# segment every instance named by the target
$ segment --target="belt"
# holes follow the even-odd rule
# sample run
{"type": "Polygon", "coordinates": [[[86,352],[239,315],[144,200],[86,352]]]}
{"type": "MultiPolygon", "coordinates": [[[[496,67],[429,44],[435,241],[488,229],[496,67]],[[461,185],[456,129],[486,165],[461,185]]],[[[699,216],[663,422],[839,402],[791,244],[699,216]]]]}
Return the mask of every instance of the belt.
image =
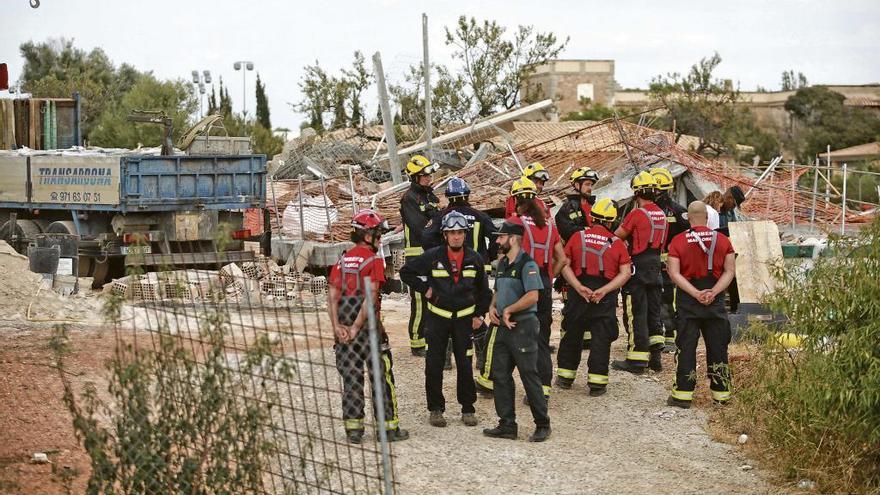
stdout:
{"type": "Polygon", "coordinates": [[[475,305],[456,311],[449,311],[435,306],[429,302],[427,304],[428,309],[433,313],[437,315],[445,318],[450,319],[458,318],[468,316],[474,314],[476,309],[475,305]]]}

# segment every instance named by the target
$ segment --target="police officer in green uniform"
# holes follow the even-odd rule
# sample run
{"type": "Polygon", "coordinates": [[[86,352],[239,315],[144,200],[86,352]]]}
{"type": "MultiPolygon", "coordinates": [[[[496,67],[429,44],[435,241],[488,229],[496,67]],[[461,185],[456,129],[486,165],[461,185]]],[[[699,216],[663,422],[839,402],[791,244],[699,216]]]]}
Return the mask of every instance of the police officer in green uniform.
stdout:
{"type": "Polygon", "coordinates": [[[537,302],[543,285],[537,264],[521,249],[522,237],[525,232],[522,221],[517,218],[510,218],[499,228],[497,241],[500,252],[504,253],[499,263],[495,286],[495,293],[489,311],[490,320],[499,327],[491,350],[493,357],[491,373],[494,384],[494,401],[499,420],[498,427],[483,430],[484,435],[494,438],[516,439],[518,431],[515,410],[513,371],[517,367],[526,393],[536,428],[529,440],[535,442],[546,441],[551,431],[547,405],[537,367],[539,330],[539,322],[537,316],[537,302]]]}

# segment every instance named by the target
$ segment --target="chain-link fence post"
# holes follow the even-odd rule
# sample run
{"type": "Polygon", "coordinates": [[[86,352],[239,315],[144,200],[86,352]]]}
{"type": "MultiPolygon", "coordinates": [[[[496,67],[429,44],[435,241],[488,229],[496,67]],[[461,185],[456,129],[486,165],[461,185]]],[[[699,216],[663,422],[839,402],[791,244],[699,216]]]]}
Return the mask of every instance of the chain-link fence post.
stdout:
{"type": "Polygon", "coordinates": [[[381,351],[377,320],[373,300],[374,296],[370,277],[365,277],[365,295],[364,302],[366,306],[368,331],[369,332],[370,357],[372,365],[372,380],[374,408],[376,412],[376,420],[378,431],[378,435],[381,445],[381,451],[383,470],[383,481],[386,494],[393,493],[391,469],[390,451],[387,434],[385,412],[385,401],[382,372],[380,368],[382,366],[380,355],[381,351]]]}

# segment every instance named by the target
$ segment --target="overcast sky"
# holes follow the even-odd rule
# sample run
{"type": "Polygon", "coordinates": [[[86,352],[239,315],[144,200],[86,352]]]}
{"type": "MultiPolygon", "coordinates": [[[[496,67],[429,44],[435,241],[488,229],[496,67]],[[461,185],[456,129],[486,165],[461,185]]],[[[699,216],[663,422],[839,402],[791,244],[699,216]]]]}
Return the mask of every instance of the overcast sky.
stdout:
{"type": "MultiPolygon", "coordinates": [[[[207,69],[228,83],[236,112],[242,109],[242,76],[233,70],[235,60],[252,60],[267,88],[273,125],[296,129],[303,118],[286,104],[300,100],[298,85],[303,66],[316,60],[332,71],[350,63],[353,50],[362,50],[368,58],[380,50],[389,80],[399,80],[408,66],[421,60],[421,13],[429,14],[432,62],[449,62],[451,49],[444,45],[444,25],[452,25],[460,14],[496,20],[507,26],[526,24],[572,38],[562,57],[574,59],[613,59],[616,63],[616,80],[624,87],[646,87],[652,76],[672,71],[685,71],[695,62],[717,50],[723,59],[718,75],[739,82],[743,90],[753,90],[759,85],[771,90],[778,89],[782,70],[803,71],[811,83],[862,84],[880,82],[880,0],[838,1],[750,0],[694,2],[676,1],[550,1],[487,0],[418,2],[411,0],[325,0],[309,2],[248,0],[42,0],[39,9],[31,9],[28,0],[0,0],[0,62],[9,63],[11,80],[17,79],[23,64],[17,46],[29,40],[42,41],[52,37],[72,37],[79,48],[102,47],[117,66],[124,61],[163,78],[190,78],[191,69],[207,69]]],[[[254,73],[247,73],[247,109],[254,113],[254,73]]]]}

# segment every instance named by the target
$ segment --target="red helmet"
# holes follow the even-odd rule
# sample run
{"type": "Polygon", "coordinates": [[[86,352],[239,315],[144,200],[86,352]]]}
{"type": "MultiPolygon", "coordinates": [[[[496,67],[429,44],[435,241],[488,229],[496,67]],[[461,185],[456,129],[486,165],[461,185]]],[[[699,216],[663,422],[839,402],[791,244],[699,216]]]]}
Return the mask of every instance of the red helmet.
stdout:
{"type": "Polygon", "coordinates": [[[362,209],[355,214],[351,222],[353,229],[364,230],[375,230],[386,231],[391,230],[386,220],[374,210],[370,209],[362,209]]]}

